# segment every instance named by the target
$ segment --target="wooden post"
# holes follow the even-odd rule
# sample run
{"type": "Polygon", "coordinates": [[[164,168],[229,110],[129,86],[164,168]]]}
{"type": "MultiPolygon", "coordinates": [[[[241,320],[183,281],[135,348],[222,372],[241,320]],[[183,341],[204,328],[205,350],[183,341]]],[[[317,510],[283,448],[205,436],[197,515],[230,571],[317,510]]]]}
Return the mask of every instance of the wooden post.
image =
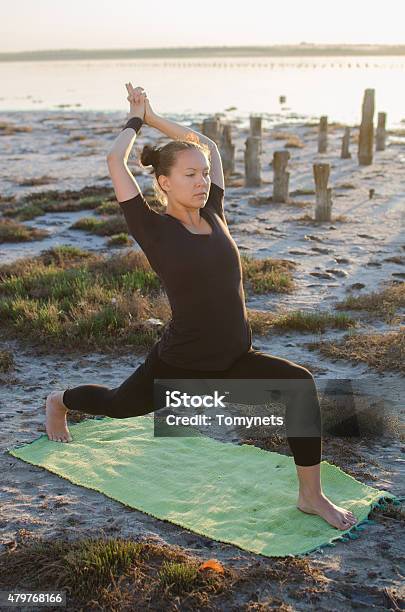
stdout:
{"type": "Polygon", "coordinates": [[[351,158],[351,154],[349,150],[350,142],[350,127],[346,126],[345,129],[342,141],[341,156],[342,159],[346,159],[351,158]]]}
{"type": "Polygon", "coordinates": [[[207,136],[212,140],[219,146],[221,137],[221,123],[219,117],[211,117],[203,120],[202,129],[202,133],[207,136]]]}
{"type": "Polygon", "coordinates": [[[257,137],[259,137],[261,142],[260,143],[260,153],[261,155],[263,151],[262,148],[262,118],[263,117],[259,116],[250,115],[250,136],[257,137]]]}
{"type": "Polygon", "coordinates": [[[327,139],[328,121],[328,117],[326,116],[321,116],[320,118],[318,138],[318,153],[325,153],[327,150],[327,139]]]}
{"type": "Polygon", "coordinates": [[[379,151],[385,150],[386,128],[386,112],[378,112],[378,121],[376,133],[376,150],[379,151]]]}
{"type": "Polygon", "coordinates": [[[315,217],[315,221],[331,221],[331,208],[332,206],[331,195],[332,189],[327,187],[330,171],[330,164],[322,163],[313,163],[313,171],[315,183],[316,198],[315,217]]]}
{"type": "Polygon", "coordinates": [[[286,96],[284,95],[280,95],[279,98],[279,103],[282,104],[286,103],[286,96]]]}
{"type": "Polygon", "coordinates": [[[256,136],[249,136],[245,142],[245,186],[261,186],[261,168],[260,151],[261,139],[256,136]]]}
{"type": "Polygon", "coordinates": [[[273,155],[272,165],[273,167],[273,189],[272,202],[287,202],[289,194],[289,181],[290,173],[286,171],[288,162],[290,158],[290,151],[275,151],[273,155]]]}
{"type": "Polygon", "coordinates": [[[224,173],[224,177],[227,177],[234,172],[235,164],[235,146],[232,142],[231,125],[226,123],[223,127],[220,150],[224,173]]]}
{"type": "Polygon", "coordinates": [[[372,163],[373,155],[373,140],[374,136],[373,121],[375,101],[375,89],[365,89],[362,107],[362,118],[360,127],[358,149],[358,161],[360,165],[369,165],[372,163]]]}

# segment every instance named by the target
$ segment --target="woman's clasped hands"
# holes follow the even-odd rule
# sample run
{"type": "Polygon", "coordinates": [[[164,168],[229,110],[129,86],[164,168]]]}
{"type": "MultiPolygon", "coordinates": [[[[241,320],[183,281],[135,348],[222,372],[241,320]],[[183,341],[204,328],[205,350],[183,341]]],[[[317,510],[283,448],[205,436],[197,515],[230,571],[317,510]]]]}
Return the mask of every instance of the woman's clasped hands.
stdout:
{"type": "Polygon", "coordinates": [[[130,104],[130,109],[128,118],[136,117],[140,117],[146,124],[151,125],[151,122],[155,114],[152,109],[146,93],[143,87],[140,86],[135,88],[133,87],[131,81],[125,84],[128,94],[127,99],[130,104]]]}

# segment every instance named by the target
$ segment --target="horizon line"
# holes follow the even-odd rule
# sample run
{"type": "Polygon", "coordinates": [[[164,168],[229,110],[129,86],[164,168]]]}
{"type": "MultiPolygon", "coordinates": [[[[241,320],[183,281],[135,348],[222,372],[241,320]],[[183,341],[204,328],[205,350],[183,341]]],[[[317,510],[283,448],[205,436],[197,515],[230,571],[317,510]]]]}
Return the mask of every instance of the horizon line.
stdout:
{"type": "Polygon", "coordinates": [[[346,50],[369,51],[372,49],[382,51],[395,51],[400,54],[405,53],[405,44],[394,43],[315,43],[305,41],[298,43],[283,43],[271,45],[217,45],[150,47],[142,47],[82,48],[79,47],[38,49],[18,51],[0,51],[0,59],[9,59],[18,58],[18,56],[38,56],[46,54],[66,55],[67,54],[105,54],[128,53],[145,55],[152,54],[155,58],[157,53],[207,52],[267,52],[283,50],[286,51],[333,51],[346,50]]]}

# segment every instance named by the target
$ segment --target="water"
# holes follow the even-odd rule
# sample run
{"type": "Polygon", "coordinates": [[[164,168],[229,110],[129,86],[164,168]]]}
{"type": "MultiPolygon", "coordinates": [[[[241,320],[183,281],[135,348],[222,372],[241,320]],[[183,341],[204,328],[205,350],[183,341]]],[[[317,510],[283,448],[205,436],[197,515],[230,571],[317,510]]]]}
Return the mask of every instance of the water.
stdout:
{"type": "Polygon", "coordinates": [[[316,118],[325,114],[332,120],[354,125],[359,122],[364,88],[376,88],[376,111],[387,111],[387,127],[399,127],[401,120],[405,122],[404,95],[405,57],[340,57],[233,58],[169,59],[130,59],[18,62],[0,62],[0,82],[6,84],[0,95],[0,111],[69,109],[78,110],[127,111],[125,82],[130,80],[134,86],[142,85],[148,93],[152,106],[156,112],[188,114],[222,112],[231,107],[237,107],[232,113],[243,118],[254,112],[293,120],[295,115],[316,118]],[[287,103],[283,107],[279,102],[279,95],[287,95],[287,103]]]}

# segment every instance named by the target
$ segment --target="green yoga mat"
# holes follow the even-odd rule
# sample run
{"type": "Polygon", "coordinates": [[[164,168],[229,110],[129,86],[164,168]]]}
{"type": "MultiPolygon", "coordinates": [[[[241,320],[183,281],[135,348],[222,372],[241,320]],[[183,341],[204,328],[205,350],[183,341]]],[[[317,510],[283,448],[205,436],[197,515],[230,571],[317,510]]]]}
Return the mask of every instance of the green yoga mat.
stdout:
{"type": "MultiPolygon", "coordinates": [[[[293,458],[247,445],[224,443],[202,435],[191,437],[154,437],[153,417],[145,416],[121,420],[108,417],[86,420],[70,426],[73,442],[63,443],[50,441],[46,434],[30,443],[7,451],[12,455],[34,465],[40,466],[76,484],[102,492],[107,496],[159,519],[166,520],[213,539],[238,546],[242,549],[267,556],[284,556],[308,553],[343,537],[344,532],[333,528],[318,516],[305,514],[296,508],[298,485],[293,458]]],[[[321,470],[324,493],[335,503],[351,510],[360,522],[366,522],[370,510],[383,498],[399,503],[399,499],[390,493],[364,485],[335,466],[323,460],[321,470]]],[[[349,537],[359,537],[352,532],[364,526],[351,528],[349,537]]]]}

